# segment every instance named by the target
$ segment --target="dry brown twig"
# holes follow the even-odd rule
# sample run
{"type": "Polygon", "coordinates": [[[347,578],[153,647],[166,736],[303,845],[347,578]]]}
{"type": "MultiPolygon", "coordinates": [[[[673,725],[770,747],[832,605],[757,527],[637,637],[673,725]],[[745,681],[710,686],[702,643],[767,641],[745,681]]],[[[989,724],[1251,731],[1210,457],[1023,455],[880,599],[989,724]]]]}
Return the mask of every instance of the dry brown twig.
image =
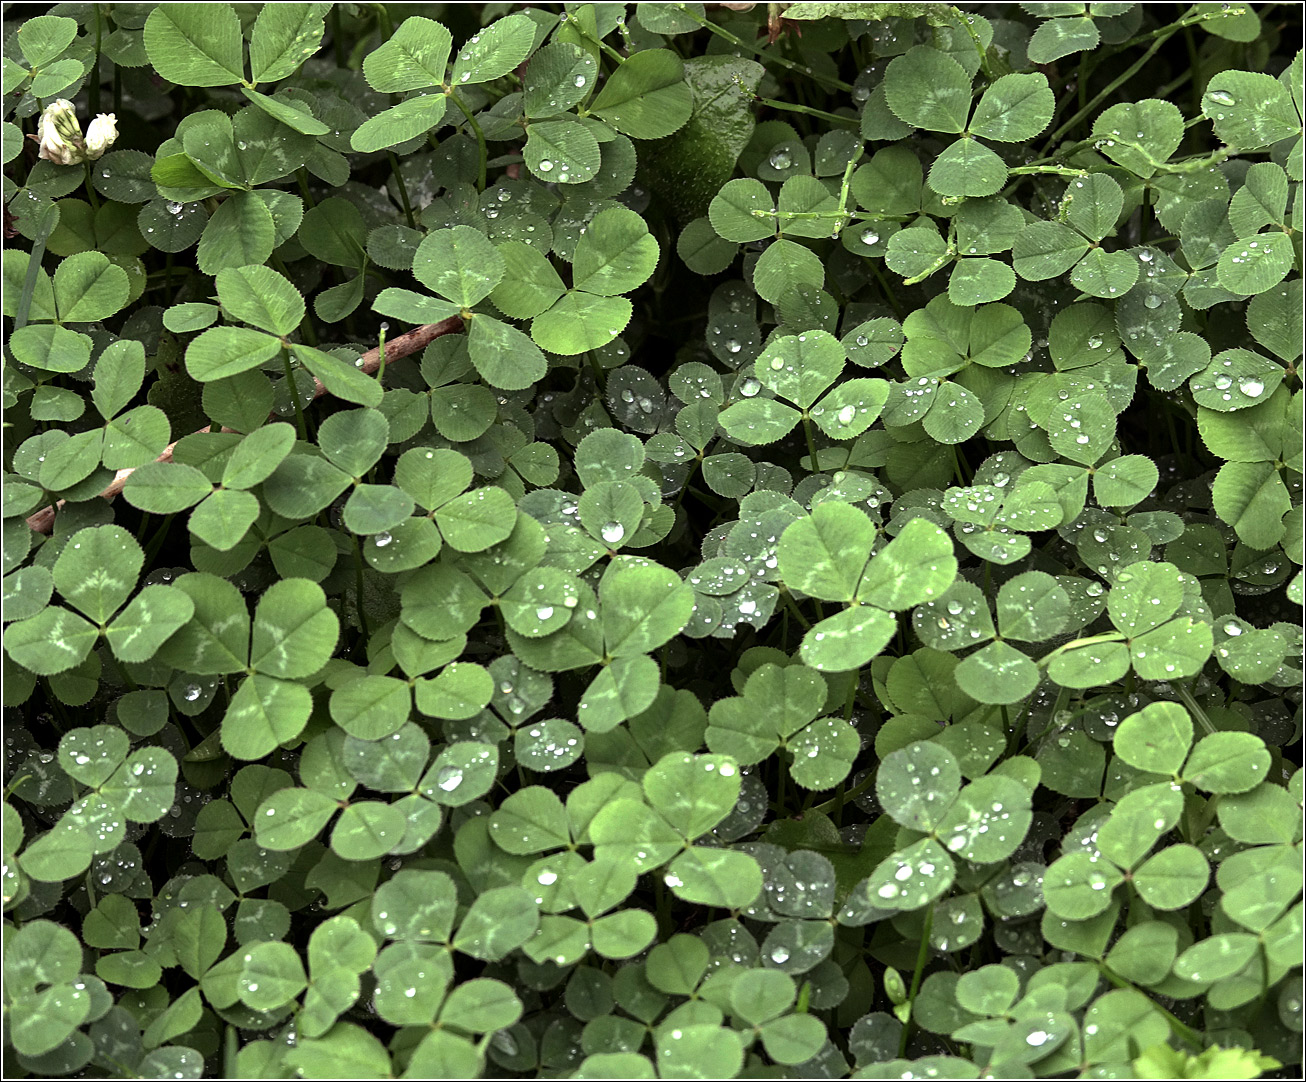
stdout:
{"type": "MultiPolygon", "coordinates": [[[[434,339],[462,329],[462,321],[457,317],[451,317],[438,323],[421,326],[385,343],[385,360],[387,364],[422,350],[434,339]]],[[[31,529],[40,533],[48,533],[52,530],[57,511],[66,501],[60,500],[56,505],[48,506],[28,517],[27,522],[31,529]]],[[[121,493],[127,480],[137,467],[119,470],[112,481],[100,495],[106,499],[112,499],[121,493]]],[[[375,373],[381,364],[381,349],[377,347],[362,354],[360,369],[366,373],[375,373]]],[[[171,461],[178,440],[163,449],[155,461],[160,462],[171,461]]],[[[324,395],[327,389],[314,377],[314,399],[324,395]]],[[[195,434],[207,433],[211,428],[205,427],[195,434]]]]}

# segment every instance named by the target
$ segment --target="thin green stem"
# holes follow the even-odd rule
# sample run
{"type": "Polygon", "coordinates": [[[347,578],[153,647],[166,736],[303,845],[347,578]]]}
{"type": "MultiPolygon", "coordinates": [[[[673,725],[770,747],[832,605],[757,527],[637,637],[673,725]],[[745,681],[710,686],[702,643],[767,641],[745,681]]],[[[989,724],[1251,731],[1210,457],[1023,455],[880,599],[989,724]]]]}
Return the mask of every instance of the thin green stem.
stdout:
{"type": "Polygon", "coordinates": [[[477,191],[483,191],[486,186],[488,153],[485,137],[482,130],[471,112],[466,105],[453,90],[446,90],[447,95],[465,116],[477,140],[479,156],[477,191]]]}
{"type": "Polygon", "coordinates": [[[1193,695],[1191,689],[1181,684],[1174,684],[1175,688],[1180,698],[1208,735],[1217,732],[1204,708],[1193,695]]]}
{"type": "Polygon", "coordinates": [[[316,205],[315,200],[310,190],[307,171],[302,167],[295,171],[296,179],[302,195],[308,208],[311,209],[316,205]]]}
{"type": "Polygon", "coordinates": [[[804,616],[790,593],[782,583],[779,588],[781,597],[788,609],[799,622],[804,629],[808,629],[812,626],[809,620],[804,616]]]}
{"type": "Polygon", "coordinates": [[[765,59],[769,63],[785,69],[797,72],[831,89],[836,89],[849,92],[853,89],[852,85],[841,80],[828,78],[796,62],[741,38],[693,11],[684,3],[670,5],[705,29],[728,42],[733,46],[765,59]]]}
{"type": "Polygon", "coordinates": [[[765,105],[778,110],[808,115],[833,123],[855,128],[859,127],[860,122],[858,118],[840,115],[811,107],[758,96],[750,95],[751,100],[758,104],[765,105]]]}
{"type": "MultiPolygon", "coordinates": [[[[571,28],[577,35],[595,45],[619,65],[627,59],[615,48],[586,30],[577,19],[569,19],[569,24],[571,28]]],[[[628,39],[628,31],[623,23],[621,27],[623,38],[628,39]]]]}
{"type": "Polygon", "coordinates": [[[1083,106],[1048,137],[1043,153],[1057,143],[1058,139],[1091,113],[1118,88],[1142,70],[1169,37],[1185,27],[1204,20],[1204,17],[1176,23],[1117,47],[1118,52],[1133,44],[1139,44],[1151,37],[1156,37],[1150,48],[1134,63],[1083,106]]]}
{"type": "MultiPolygon", "coordinates": [[[[929,946],[934,910],[934,902],[926,910],[915,967],[908,995],[907,1004],[910,1009],[919,990],[923,977],[924,968],[928,958],[929,946]]],[[[909,1013],[908,1020],[903,1026],[900,1037],[899,1058],[905,1057],[909,1038],[913,1027],[909,1013]]]]}
{"type": "Polygon", "coordinates": [[[973,25],[970,15],[955,6],[951,9],[970,37],[978,55],[981,70],[987,79],[993,81],[994,77],[985,47],[973,25]]]}
{"type": "Polygon", "coordinates": [[[363,640],[364,643],[369,639],[369,635],[366,616],[363,603],[363,558],[358,534],[352,535],[355,561],[356,608],[363,640]]]}
{"type": "Polygon", "coordinates": [[[815,445],[810,419],[805,411],[802,417],[802,424],[808,450],[811,460],[811,469],[815,472],[818,468],[818,457],[815,445]]]}
{"type": "MultiPolygon", "coordinates": [[[[1199,1033],[1181,1021],[1172,1013],[1162,1006],[1153,997],[1149,997],[1151,1006],[1162,1013],[1174,1034],[1194,1048],[1200,1050],[1205,1046],[1199,1033]]],[[[1144,994],[1131,982],[1117,975],[1103,962],[1097,962],[1096,965],[1102,977],[1117,988],[1131,989],[1140,994],[1144,994]]]]}
{"type": "Polygon", "coordinates": [[[88,102],[89,112],[93,115],[98,114],[100,110],[101,82],[100,69],[100,58],[102,39],[102,29],[103,17],[100,10],[100,4],[92,4],[95,22],[95,50],[93,63],[88,83],[88,102]]]}
{"type": "Polygon", "coordinates": [[[299,400],[289,349],[283,345],[282,352],[283,364],[289,392],[294,408],[299,439],[304,441],[308,440],[307,429],[302,407],[299,400]]]}
{"type": "MultiPolygon", "coordinates": [[[[408,225],[412,229],[416,230],[417,226],[398,158],[393,151],[387,150],[386,152],[400,196],[401,202],[408,225]]],[[[481,166],[481,176],[482,188],[484,187],[485,165],[485,157],[483,152],[481,166]]],[[[482,140],[481,148],[484,153],[485,147],[482,140]]]]}

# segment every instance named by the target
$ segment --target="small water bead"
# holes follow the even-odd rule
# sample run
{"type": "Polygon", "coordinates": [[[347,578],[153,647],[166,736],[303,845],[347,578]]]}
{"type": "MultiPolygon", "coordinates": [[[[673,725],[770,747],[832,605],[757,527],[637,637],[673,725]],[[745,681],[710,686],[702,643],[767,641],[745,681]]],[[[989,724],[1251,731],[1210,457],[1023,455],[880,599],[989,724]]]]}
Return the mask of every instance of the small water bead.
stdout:
{"type": "Polygon", "coordinates": [[[772,370],[779,371],[785,367],[785,360],[781,357],[777,356],[770,360],[769,365],[772,370]]]}
{"type": "Polygon", "coordinates": [[[1143,249],[1138,255],[1139,260],[1145,263],[1151,263],[1154,259],[1154,253],[1149,249],[1143,249]]]}
{"type": "Polygon", "coordinates": [[[625,535],[625,530],[622,524],[614,520],[606,523],[601,527],[600,533],[603,540],[611,544],[616,544],[622,541],[625,535]]]}
{"type": "Polygon", "coordinates": [[[585,75],[579,75],[574,78],[573,83],[576,88],[583,88],[586,84],[587,81],[585,75]]]}
{"type": "Polygon", "coordinates": [[[635,397],[632,391],[628,389],[622,389],[620,396],[622,400],[627,403],[633,403],[635,397]]]}
{"type": "Polygon", "coordinates": [[[437,785],[442,791],[451,792],[457,789],[463,781],[463,773],[461,769],[449,766],[445,766],[440,769],[437,776],[437,785]]]}
{"type": "Polygon", "coordinates": [[[761,386],[760,382],[756,379],[752,377],[748,377],[740,385],[739,392],[741,396],[750,398],[755,396],[760,392],[761,386]]]}
{"type": "Polygon", "coordinates": [[[1252,398],[1260,397],[1264,390],[1264,383],[1260,380],[1254,377],[1251,377],[1240,380],[1239,385],[1239,390],[1246,396],[1252,398]]]}
{"type": "Polygon", "coordinates": [[[793,164],[793,160],[791,155],[786,149],[780,149],[771,154],[769,158],[769,163],[772,168],[778,170],[788,170],[793,164]]]}
{"type": "Polygon", "coordinates": [[[790,957],[790,952],[783,946],[776,946],[771,953],[771,958],[774,963],[778,964],[782,964],[788,961],[790,957]]]}
{"type": "Polygon", "coordinates": [[[169,202],[166,206],[167,212],[175,216],[181,214],[183,210],[183,205],[178,202],[169,202]]]}
{"type": "Polygon", "coordinates": [[[852,424],[856,415],[856,409],[854,405],[850,404],[840,409],[837,418],[840,425],[846,426],[852,424]]]}
{"type": "Polygon", "coordinates": [[[728,352],[732,354],[738,353],[742,349],[740,342],[732,338],[727,340],[725,343],[725,347],[728,352]]]}
{"type": "Polygon", "coordinates": [[[1232,106],[1236,104],[1236,99],[1230,94],[1224,91],[1217,90],[1209,93],[1208,96],[1210,100],[1220,105],[1227,106],[1232,106]]]}
{"type": "Polygon", "coordinates": [[[548,621],[554,614],[555,609],[551,606],[541,606],[536,611],[536,616],[539,621],[548,621]]]}
{"type": "Polygon", "coordinates": [[[1237,622],[1230,621],[1224,625],[1223,630],[1226,635],[1233,637],[1240,636],[1243,632],[1242,627],[1237,622]]]}
{"type": "Polygon", "coordinates": [[[538,169],[542,172],[549,172],[553,170],[554,164],[550,159],[543,159],[539,162],[538,169]]]}
{"type": "Polygon", "coordinates": [[[1089,349],[1095,350],[1100,348],[1103,343],[1103,339],[1101,335],[1092,335],[1088,338],[1087,343],[1089,349]]]}
{"type": "Polygon", "coordinates": [[[862,243],[868,246],[872,246],[879,242],[880,238],[877,232],[871,229],[867,229],[862,232],[860,238],[862,243]]]}
{"type": "Polygon", "coordinates": [[[869,344],[869,338],[865,335],[858,335],[855,339],[855,343],[857,346],[864,347],[869,344]]]}

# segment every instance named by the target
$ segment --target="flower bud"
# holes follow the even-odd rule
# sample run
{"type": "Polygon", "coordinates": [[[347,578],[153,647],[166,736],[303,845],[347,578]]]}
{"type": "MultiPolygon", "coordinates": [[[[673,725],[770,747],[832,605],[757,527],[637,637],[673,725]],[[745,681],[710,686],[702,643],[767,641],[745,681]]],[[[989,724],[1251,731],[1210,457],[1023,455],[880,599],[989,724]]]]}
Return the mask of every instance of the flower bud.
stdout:
{"type": "Polygon", "coordinates": [[[115,114],[106,114],[100,113],[88,126],[85,137],[86,157],[90,160],[97,160],[117,139],[116,118],[115,114]]]}
{"type": "Polygon", "coordinates": [[[57,99],[44,110],[38,122],[39,157],[60,165],[73,165],[85,160],[85,146],[72,103],[65,99],[57,99]]]}

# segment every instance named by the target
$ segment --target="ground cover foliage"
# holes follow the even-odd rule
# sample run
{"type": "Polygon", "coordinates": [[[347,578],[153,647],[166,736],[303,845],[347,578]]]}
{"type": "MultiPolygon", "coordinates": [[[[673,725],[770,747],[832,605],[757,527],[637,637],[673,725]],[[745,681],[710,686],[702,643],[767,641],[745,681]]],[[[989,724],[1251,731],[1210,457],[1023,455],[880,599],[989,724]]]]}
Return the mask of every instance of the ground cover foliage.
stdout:
{"type": "Polygon", "coordinates": [[[4,955],[5,1074],[112,1077],[1251,1077],[1297,1071],[1301,1038],[1301,11],[1290,4],[61,5],[5,23],[4,955]],[[37,117],[58,99],[111,121],[53,160],[37,117]]]}

